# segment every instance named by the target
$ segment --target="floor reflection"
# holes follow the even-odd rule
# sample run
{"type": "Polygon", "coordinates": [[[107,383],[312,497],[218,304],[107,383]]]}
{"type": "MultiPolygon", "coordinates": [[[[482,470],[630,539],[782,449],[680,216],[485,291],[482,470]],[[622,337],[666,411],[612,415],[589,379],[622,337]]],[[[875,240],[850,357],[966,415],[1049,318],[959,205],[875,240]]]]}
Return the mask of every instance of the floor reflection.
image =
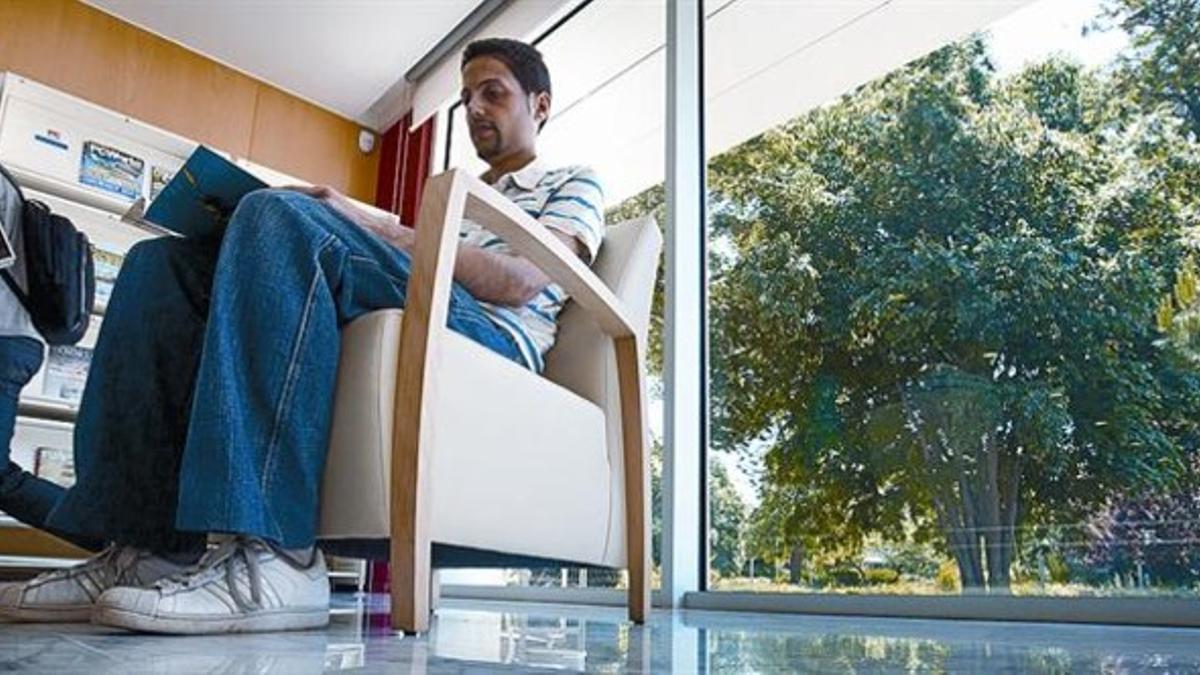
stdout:
{"type": "Polygon", "coordinates": [[[322,631],[240,636],[175,638],[145,636],[83,625],[52,627],[0,623],[0,671],[116,673],[310,673],[336,671],[429,673],[558,671],[563,672],[1011,672],[1034,673],[1099,672],[1200,672],[1200,631],[1119,627],[868,619],[688,611],[656,611],[647,627],[625,622],[623,609],[447,600],[438,611],[429,634],[419,637],[397,635],[387,627],[386,598],[339,596],[330,628],[322,631]]]}

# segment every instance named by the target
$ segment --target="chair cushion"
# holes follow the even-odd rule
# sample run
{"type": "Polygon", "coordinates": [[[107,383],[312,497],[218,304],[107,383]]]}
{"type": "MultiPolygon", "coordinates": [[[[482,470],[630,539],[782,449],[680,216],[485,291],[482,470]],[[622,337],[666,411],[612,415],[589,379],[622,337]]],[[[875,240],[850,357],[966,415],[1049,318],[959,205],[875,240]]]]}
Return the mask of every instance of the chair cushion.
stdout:
{"type": "MultiPolygon", "coordinates": [[[[455,333],[447,332],[429,395],[432,427],[429,472],[431,538],[436,542],[491,551],[602,564],[610,507],[610,474],[605,448],[604,417],[596,405],[455,333]]],[[[402,310],[386,310],[361,317],[343,329],[333,426],[322,491],[320,538],[386,538],[389,534],[389,484],[395,377],[402,310]]]]}

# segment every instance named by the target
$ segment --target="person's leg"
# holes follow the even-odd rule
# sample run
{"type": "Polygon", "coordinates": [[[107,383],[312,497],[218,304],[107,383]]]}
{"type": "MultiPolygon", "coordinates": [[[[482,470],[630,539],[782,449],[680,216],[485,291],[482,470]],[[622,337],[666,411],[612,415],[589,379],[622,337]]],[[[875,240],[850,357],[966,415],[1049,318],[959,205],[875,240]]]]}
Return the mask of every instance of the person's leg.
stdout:
{"type": "Polygon", "coordinates": [[[29,337],[0,337],[0,510],[21,522],[52,533],[88,550],[98,550],[104,543],[92,538],[60,532],[47,526],[47,517],[63,496],[65,488],[30,473],[11,460],[10,455],[20,392],[41,366],[44,351],[41,343],[29,337]]]}
{"type": "MultiPolygon", "coordinates": [[[[314,543],[319,493],[330,430],[339,351],[339,327],[368,311],[404,305],[409,269],[409,256],[354,224],[320,202],[295,192],[263,191],[244,198],[226,232],[214,281],[213,300],[183,464],[177,527],[182,530],[236,533],[260,537],[286,548],[308,547],[314,543]]],[[[449,327],[520,363],[520,353],[507,334],[490,322],[463,288],[454,286],[449,327]]]]}
{"type": "MultiPolygon", "coordinates": [[[[311,198],[293,192],[263,191],[244,197],[226,231],[213,283],[212,300],[181,471],[177,528],[186,531],[232,533],[239,535],[207,554],[193,573],[149,588],[114,588],[96,600],[95,622],[150,632],[197,633],[302,629],[327,623],[329,590],[323,559],[314,544],[319,491],[327,448],[339,350],[339,327],[370,310],[404,305],[409,268],[408,256],[311,198]],[[310,550],[306,555],[286,552],[285,548],[310,550]]],[[[484,314],[464,290],[455,287],[449,326],[520,363],[519,349],[484,314]]]]}
{"type": "Polygon", "coordinates": [[[50,516],[49,524],[63,531],[95,537],[164,554],[199,554],[205,548],[205,534],[175,530],[179,466],[185,443],[195,375],[201,351],[218,242],[168,237],[138,243],[127,255],[109,303],[94,353],[76,424],[75,445],[77,482],[50,516]]]}
{"type": "Polygon", "coordinates": [[[183,449],[192,387],[201,344],[217,243],[164,237],[136,245],[128,254],[109,304],[93,358],[76,425],[75,442],[77,484],[67,492],[46,521],[53,529],[115,542],[98,555],[74,567],[48,572],[28,582],[0,584],[0,616],[23,621],[88,621],[98,598],[107,590],[123,585],[146,586],[181,570],[199,556],[207,541],[202,533],[178,533],[174,528],[179,459],[183,449]]]}

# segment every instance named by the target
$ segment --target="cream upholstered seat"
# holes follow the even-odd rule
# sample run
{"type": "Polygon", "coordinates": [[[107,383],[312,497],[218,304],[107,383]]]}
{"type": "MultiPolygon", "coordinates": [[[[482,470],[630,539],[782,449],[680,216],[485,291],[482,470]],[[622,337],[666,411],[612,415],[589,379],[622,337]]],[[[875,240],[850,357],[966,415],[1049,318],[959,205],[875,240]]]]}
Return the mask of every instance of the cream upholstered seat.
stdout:
{"type": "Polygon", "coordinates": [[[608,228],[599,256],[590,270],[538,224],[482,182],[459,171],[432,177],[423,201],[406,310],[384,310],[363,316],[343,329],[333,426],[322,491],[319,536],[325,541],[391,540],[394,627],[414,632],[426,629],[431,547],[442,546],[630,570],[630,615],[640,622],[648,610],[648,482],[643,353],[662,238],[652,218],[641,218],[608,228]],[[556,346],[548,353],[545,375],[537,375],[444,328],[450,274],[463,208],[468,216],[492,230],[566,288],[573,298],[561,315],[556,346]]]}

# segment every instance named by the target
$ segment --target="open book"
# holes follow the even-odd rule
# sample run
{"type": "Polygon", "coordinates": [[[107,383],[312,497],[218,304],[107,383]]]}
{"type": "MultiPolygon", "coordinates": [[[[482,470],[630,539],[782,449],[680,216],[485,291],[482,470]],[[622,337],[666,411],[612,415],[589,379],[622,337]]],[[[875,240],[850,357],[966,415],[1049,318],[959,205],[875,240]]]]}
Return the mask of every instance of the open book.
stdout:
{"type": "Polygon", "coordinates": [[[219,237],[241,198],[254,190],[266,188],[267,184],[227,159],[203,146],[199,146],[156,197],[142,217],[147,222],[189,237],[219,237]]]}

